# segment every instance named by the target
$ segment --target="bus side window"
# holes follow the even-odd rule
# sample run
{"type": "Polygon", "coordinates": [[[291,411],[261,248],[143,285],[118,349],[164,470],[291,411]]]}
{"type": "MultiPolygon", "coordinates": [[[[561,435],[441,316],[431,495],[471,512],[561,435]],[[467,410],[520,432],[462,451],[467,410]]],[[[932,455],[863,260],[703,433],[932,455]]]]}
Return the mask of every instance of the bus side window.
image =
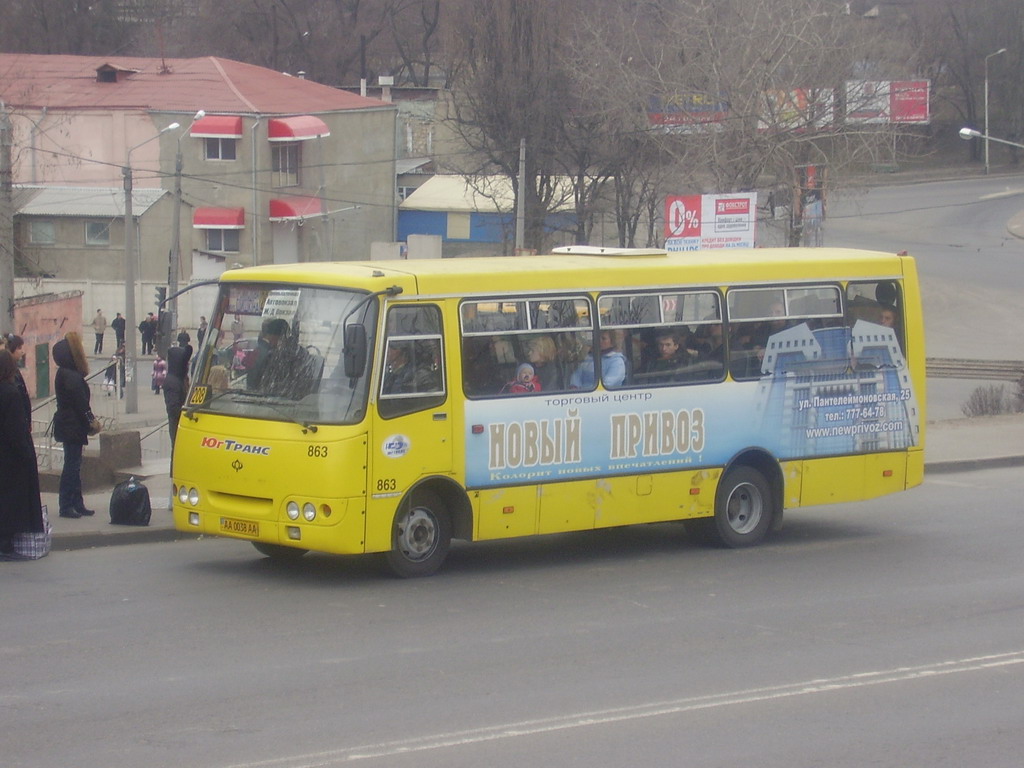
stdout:
{"type": "Polygon", "coordinates": [[[437,406],[445,402],[446,394],[440,311],[435,305],[410,305],[389,308],[386,326],[387,330],[381,367],[378,407],[381,416],[389,418],[437,406]]]}
{"type": "Polygon", "coordinates": [[[903,333],[902,299],[898,283],[890,281],[880,281],[876,282],[850,283],[847,287],[847,323],[852,328],[859,319],[891,329],[901,350],[904,344],[903,333]]]}

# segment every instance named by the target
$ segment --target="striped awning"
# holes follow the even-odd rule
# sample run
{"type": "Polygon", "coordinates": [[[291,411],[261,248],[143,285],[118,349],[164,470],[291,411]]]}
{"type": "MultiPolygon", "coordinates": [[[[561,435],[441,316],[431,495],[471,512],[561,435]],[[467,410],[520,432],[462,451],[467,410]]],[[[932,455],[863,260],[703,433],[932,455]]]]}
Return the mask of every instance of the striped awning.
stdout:
{"type": "Polygon", "coordinates": [[[243,229],[245,225],[245,211],[244,207],[231,208],[201,207],[195,209],[193,215],[193,227],[199,229],[243,229]]]}
{"type": "Polygon", "coordinates": [[[214,115],[207,115],[193,123],[190,132],[190,137],[203,138],[242,138],[242,118],[238,116],[214,115]]]}
{"type": "Polygon", "coordinates": [[[319,216],[325,212],[323,202],[320,198],[309,196],[297,196],[293,197],[271,199],[269,206],[269,221],[276,222],[302,220],[314,216],[319,216]]]}
{"type": "Polygon", "coordinates": [[[268,138],[270,142],[291,141],[298,141],[330,136],[326,123],[314,116],[306,115],[282,118],[271,118],[268,123],[268,138]]]}

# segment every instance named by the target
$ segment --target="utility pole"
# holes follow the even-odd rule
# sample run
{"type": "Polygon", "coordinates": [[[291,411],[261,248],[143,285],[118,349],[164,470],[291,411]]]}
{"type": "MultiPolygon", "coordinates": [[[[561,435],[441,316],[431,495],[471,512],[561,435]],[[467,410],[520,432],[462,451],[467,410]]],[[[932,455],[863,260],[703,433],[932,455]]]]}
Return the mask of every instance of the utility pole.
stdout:
{"type": "Polygon", "coordinates": [[[125,393],[126,401],[126,413],[131,414],[138,413],[137,375],[138,369],[136,362],[137,349],[136,306],[135,224],[133,209],[133,176],[131,167],[127,165],[122,168],[125,198],[124,237],[125,256],[124,263],[125,285],[125,355],[124,364],[127,368],[125,393]]]}
{"type": "Polygon", "coordinates": [[[156,139],[162,134],[180,127],[180,123],[174,122],[162,129],[158,133],[127,149],[126,154],[126,162],[122,169],[124,192],[125,225],[124,238],[125,253],[124,266],[125,288],[125,344],[126,348],[125,363],[126,367],[125,412],[129,414],[138,413],[138,388],[136,296],[136,261],[139,257],[137,251],[136,225],[133,208],[133,173],[131,165],[131,153],[147,143],[156,139]]]}
{"type": "Polygon", "coordinates": [[[520,141],[517,206],[516,223],[515,248],[517,256],[521,253],[524,247],[525,227],[526,167],[526,140],[524,136],[520,141]]]}
{"type": "MultiPolygon", "coordinates": [[[[167,296],[174,296],[178,291],[179,274],[181,269],[181,210],[183,202],[182,197],[182,178],[184,163],[181,141],[183,135],[189,132],[196,122],[206,116],[205,110],[199,109],[188,127],[177,136],[175,162],[175,199],[172,228],[172,244],[169,260],[167,290],[167,296]]],[[[166,357],[167,350],[178,331],[178,298],[172,298],[166,303],[167,326],[161,336],[160,347],[161,354],[166,357]]]]}
{"type": "Polygon", "coordinates": [[[0,332],[5,333],[15,332],[13,310],[14,312],[14,219],[12,173],[12,126],[6,106],[0,101],[0,332]]]}

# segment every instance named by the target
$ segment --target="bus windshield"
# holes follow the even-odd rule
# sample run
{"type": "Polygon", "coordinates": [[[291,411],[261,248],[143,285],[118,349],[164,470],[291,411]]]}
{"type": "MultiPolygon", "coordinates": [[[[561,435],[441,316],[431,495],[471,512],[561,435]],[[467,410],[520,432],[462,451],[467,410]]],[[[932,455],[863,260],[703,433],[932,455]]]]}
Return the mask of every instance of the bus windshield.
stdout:
{"type": "Polygon", "coordinates": [[[195,384],[187,404],[189,412],[209,412],[271,420],[289,420],[304,425],[358,423],[366,413],[370,364],[364,365],[355,377],[345,376],[343,350],[346,325],[363,324],[372,350],[378,302],[363,292],[288,284],[228,284],[221,285],[215,311],[194,369],[195,384]]]}

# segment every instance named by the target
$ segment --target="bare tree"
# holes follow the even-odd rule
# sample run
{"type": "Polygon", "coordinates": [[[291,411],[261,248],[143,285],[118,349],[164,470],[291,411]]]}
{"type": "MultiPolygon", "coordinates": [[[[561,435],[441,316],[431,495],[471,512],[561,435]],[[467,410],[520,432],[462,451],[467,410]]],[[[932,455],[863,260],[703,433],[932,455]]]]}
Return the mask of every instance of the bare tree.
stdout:
{"type": "Polygon", "coordinates": [[[439,54],[442,18],[441,0],[404,0],[393,7],[389,17],[390,36],[398,61],[392,66],[391,74],[396,76],[399,82],[422,87],[430,85],[432,76],[437,68],[436,60],[439,54]]]}
{"type": "Polygon", "coordinates": [[[517,198],[523,195],[525,206],[524,247],[539,249],[543,247],[545,218],[562,196],[556,161],[571,79],[564,66],[560,32],[568,15],[564,6],[555,7],[545,0],[476,0],[463,9],[463,24],[449,40],[452,54],[454,129],[476,156],[476,162],[468,164],[469,175],[496,171],[510,179],[517,198]],[[519,186],[519,140],[526,140],[525,188],[519,186]]]}
{"type": "MultiPolygon", "coordinates": [[[[678,166],[698,170],[689,180],[695,191],[731,192],[751,189],[770,181],[796,188],[802,166],[829,166],[834,180],[843,167],[881,152],[892,143],[893,133],[886,127],[848,126],[841,121],[846,81],[872,75],[882,79],[908,75],[905,45],[895,63],[876,27],[846,13],[845,4],[815,0],[652,0],[650,6],[659,23],[644,26],[628,72],[621,64],[611,66],[609,76],[625,78],[628,92],[645,95],[654,103],[646,111],[662,117],[660,147],[678,161],[678,166]]],[[[799,244],[803,222],[797,214],[788,237],[790,244],[799,244]]],[[[792,193],[798,202],[802,190],[797,187],[792,193]]]]}
{"type": "MultiPolygon", "coordinates": [[[[1024,135],[1024,82],[1020,77],[1024,61],[1024,9],[1017,0],[976,0],[969,4],[948,0],[937,0],[931,3],[912,6],[910,10],[910,28],[921,46],[921,63],[936,85],[935,92],[942,108],[960,125],[983,129],[984,89],[987,58],[990,89],[990,130],[1019,137],[1024,135]],[[1005,54],[996,53],[1005,48],[1005,54]]],[[[982,143],[971,142],[964,147],[975,161],[981,158],[982,143]]]]}
{"type": "Polygon", "coordinates": [[[132,42],[129,33],[130,24],[121,3],[110,0],[7,0],[3,13],[4,20],[0,28],[0,46],[4,51],[45,54],[112,55],[123,54],[132,42]]]}

